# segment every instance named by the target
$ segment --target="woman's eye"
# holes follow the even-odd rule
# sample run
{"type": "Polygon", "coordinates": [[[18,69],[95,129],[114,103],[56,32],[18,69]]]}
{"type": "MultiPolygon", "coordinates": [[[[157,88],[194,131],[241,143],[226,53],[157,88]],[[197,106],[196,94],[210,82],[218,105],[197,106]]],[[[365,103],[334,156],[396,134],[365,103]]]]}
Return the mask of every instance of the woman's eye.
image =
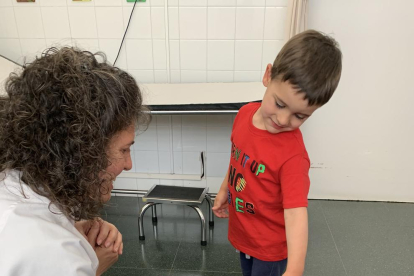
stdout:
{"type": "Polygon", "coordinates": [[[277,102],[276,101],[276,106],[279,108],[283,108],[286,107],[282,105],[277,102]]]}

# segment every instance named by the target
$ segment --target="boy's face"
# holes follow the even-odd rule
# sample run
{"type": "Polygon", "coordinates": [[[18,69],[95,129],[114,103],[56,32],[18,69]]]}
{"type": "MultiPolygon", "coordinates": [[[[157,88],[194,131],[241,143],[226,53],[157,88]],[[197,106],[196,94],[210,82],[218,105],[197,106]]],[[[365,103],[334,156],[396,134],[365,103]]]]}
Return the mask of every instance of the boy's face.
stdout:
{"type": "Polygon", "coordinates": [[[274,134],[294,130],[300,127],[312,114],[320,106],[308,106],[308,100],[304,100],[304,94],[299,92],[288,82],[283,82],[277,79],[271,80],[271,71],[272,65],[268,63],[263,79],[263,84],[267,87],[261,106],[254,116],[253,124],[260,129],[262,129],[274,134]]]}

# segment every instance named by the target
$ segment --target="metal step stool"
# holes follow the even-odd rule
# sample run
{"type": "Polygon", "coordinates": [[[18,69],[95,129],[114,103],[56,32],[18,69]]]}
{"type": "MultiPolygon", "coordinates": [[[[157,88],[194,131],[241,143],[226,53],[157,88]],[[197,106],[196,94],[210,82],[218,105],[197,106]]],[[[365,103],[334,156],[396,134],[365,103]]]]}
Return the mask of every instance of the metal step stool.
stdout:
{"type": "Polygon", "coordinates": [[[204,215],[199,207],[206,198],[209,206],[209,225],[214,227],[214,218],[212,210],[212,201],[209,195],[207,194],[208,188],[183,187],[164,185],[155,185],[143,196],[143,202],[147,202],[142,208],[138,218],[139,230],[139,240],[145,240],[143,224],[143,217],[148,208],[152,207],[152,219],[153,223],[157,223],[156,204],[173,204],[186,205],[194,209],[199,215],[201,222],[201,245],[207,245],[206,236],[206,224],[204,215]]]}

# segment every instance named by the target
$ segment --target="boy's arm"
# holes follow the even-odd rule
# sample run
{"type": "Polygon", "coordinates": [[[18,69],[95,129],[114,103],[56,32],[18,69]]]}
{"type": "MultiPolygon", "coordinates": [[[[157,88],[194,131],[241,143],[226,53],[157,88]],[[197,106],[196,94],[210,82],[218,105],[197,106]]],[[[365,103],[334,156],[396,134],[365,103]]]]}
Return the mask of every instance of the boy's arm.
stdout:
{"type": "Polygon", "coordinates": [[[308,236],[308,216],[306,207],[301,207],[299,208],[285,209],[284,212],[286,233],[288,252],[288,262],[286,271],[282,276],[302,276],[304,271],[306,254],[307,250],[308,236]]]}
{"type": "Polygon", "coordinates": [[[219,192],[218,192],[214,201],[214,206],[212,209],[214,213],[217,217],[223,218],[227,218],[228,216],[228,198],[227,200],[228,194],[228,189],[227,185],[228,179],[228,171],[221,185],[219,192]]]}

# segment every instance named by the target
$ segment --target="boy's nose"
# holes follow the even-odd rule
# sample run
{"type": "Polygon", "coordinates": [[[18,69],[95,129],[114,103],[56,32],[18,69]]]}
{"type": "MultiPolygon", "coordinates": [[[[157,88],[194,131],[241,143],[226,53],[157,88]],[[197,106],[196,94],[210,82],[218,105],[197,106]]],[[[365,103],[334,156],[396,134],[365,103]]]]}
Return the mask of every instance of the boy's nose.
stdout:
{"type": "Polygon", "coordinates": [[[283,127],[287,127],[289,124],[289,117],[287,116],[285,116],[281,115],[283,116],[279,116],[277,117],[277,121],[279,125],[279,126],[283,127]]]}

